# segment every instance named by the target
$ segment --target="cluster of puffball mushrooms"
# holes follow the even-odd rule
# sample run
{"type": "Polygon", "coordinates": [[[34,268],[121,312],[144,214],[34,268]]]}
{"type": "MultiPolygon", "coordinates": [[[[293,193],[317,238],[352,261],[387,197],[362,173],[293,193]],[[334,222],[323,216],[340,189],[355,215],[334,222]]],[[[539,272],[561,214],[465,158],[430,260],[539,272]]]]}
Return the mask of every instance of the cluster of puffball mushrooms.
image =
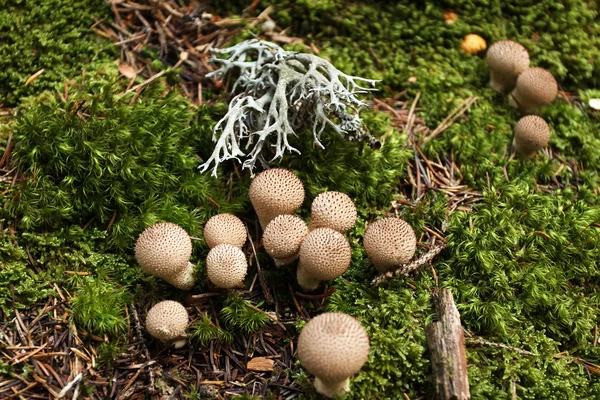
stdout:
{"type": "MultiPolygon", "coordinates": [[[[533,114],[552,102],[558,94],[558,84],[550,71],[537,67],[530,67],[530,60],[528,52],[521,44],[508,40],[503,40],[495,43],[488,49],[486,59],[491,75],[490,86],[499,93],[505,93],[511,91],[509,98],[510,104],[520,110],[522,114],[533,114]]],[[[537,115],[524,115],[515,125],[513,146],[515,150],[526,158],[532,158],[536,152],[548,144],[551,134],[550,128],[544,119],[537,115]]]]}
{"type": "MultiPolygon", "coordinates": [[[[322,282],[340,277],[350,266],[352,253],[350,244],[344,235],[356,224],[357,210],[350,197],[340,192],[330,191],[319,194],[312,203],[309,224],[294,214],[304,202],[305,194],[302,182],[294,173],[286,169],[274,168],[262,172],[255,177],[250,185],[249,196],[263,230],[263,246],[278,267],[298,262],[296,275],[300,287],[306,291],[316,290],[322,282]]],[[[349,378],[358,372],[368,359],[370,347],[367,331],[355,318],[342,313],[324,313],[310,320],[303,328],[298,340],[298,357],[303,366],[316,377],[314,383],[316,391],[327,397],[339,396],[349,391],[349,378]]],[[[195,285],[193,266],[189,261],[192,251],[191,239],[184,229],[173,223],[161,222],[148,227],[136,241],[135,256],[142,269],[178,288],[188,290],[195,285]]],[[[242,250],[247,238],[247,231],[243,221],[231,214],[218,214],[207,221],[204,230],[204,240],[211,249],[206,258],[207,277],[216,288],[233,289],[242,287],[248,266],[245,254],[242,250]]],[[[396,268],[410,260],[416,251],[416,236],[411,226],[400,218],[388,217],[368,225],[363,240],[366,253],[378,271],[382,273],[396,268]]],[[[146,328],[150,335],[164,343],[178,348],[184,346],[189,319],[185,307],[177,301],[166,300],[158,303],[147,312],[146,328]]]]}

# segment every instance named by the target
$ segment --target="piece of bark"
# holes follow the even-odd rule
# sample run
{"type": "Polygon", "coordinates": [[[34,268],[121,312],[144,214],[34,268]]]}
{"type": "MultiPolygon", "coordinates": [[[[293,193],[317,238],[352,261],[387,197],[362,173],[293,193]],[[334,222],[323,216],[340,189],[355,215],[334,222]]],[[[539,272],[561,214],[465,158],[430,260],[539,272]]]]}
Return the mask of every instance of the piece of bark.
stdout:
{"type": "Polygon", "coordinates": [[[274,362],[272,359],[268,359],[264,357],[255,357],[249,361],[247,365],[247,369],[251,371],[270,372],[274,370],[274,362]]]}
{"type": "Polygon", "coordinates": [[[470,399],[470,394],[467,370],[466,354],[464,333],[461,325],[459,312],[454,303],[452,293],[446,289],[442,289],[434,300],[439,321],[433,323],[426,330],[426,336],[430,351],[436,391],[436,398],[444,400],[463,400],[470,399]]]}

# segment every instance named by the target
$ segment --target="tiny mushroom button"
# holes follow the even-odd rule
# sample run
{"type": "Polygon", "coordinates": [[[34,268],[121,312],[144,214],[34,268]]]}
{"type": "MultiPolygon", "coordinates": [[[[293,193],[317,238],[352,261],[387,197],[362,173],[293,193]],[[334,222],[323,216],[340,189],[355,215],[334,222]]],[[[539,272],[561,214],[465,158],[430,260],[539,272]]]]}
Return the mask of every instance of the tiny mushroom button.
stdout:
{"type": "Polygon", "coordinates": [[[393,269],[409,261],[413,256],[416,250],[416,236],[411,226],[402,219],[395,217],[389,217],[377,221],[368,226],[364,236],[363,242],[366,253],[379,272],[383,273],[393,269]]]}
{"type": "Polygon", "coordinates": [[[239,248],[230,244],[221,244],[211,249],[206,258],[206,265],[207,275],[209,279],[216,287],[227,289],[242,286],[246,275],[248,266],[246,258],[242,250],[239,248]]]}
{"type": "Polygon", "coordinates": [[[222,214],[218,214],[210,218],[207,222],[204,229],[204,237],[205,241],[210,248],[212,248],[220,244],[230,244],[240,248],[245,244],[247,236],[244,223],[237,217],[231,214],[224,213],[222,214]]]}
{"type": "Polygon", "coordinates": [[[356,208],[351,198],[347,195],[343,193],[334,191],[328,191],[320,194],[315,198],[311,206],[311,216],[309,225],[310,231],[316,228],[325,227],[331,228],[341,233],[345,233],[351,229],[355,225],[357,214],[356,208]]]}
{"type": "Polygon", "coordinates": [[[534,112],[542,107],[551,103],[556,97],[558,93],[558,85],[553,75],[549,71],[542,68],[529,68],[519,75],[516,86],[511,95],[510,99],[514,106],[516,106],[525,114],[534,112]]]}
{"type": "Polygon", "coordinates": [[[309,232],[306,223],[298,216],[285,214],[278,216],[269,223],[266,228],[263,235],[263,245],[268,254],[273,257],[277,266],[281,266],[292,262],[297,258],[300,247],[303,241],[309,232]]]}
{"type": "Polygon", "coordinates": [[[517,123],[515,127],[514,145],[515,151],[519,152],[526,158],[530,158],[539,150],[547,145],[551,136],[551,132],[550,128],[544,119],[536,115],[528,115],[521,118],[517,123]]]}
{"type": "Polygon", "coordinates": [[[516,42],[508,40],[502,40],[494,43],[487,51],[486,60],[489,67],[491,76],[490,81],[490,86],[498,92],[503,93],[513,89],[516,84],[518,76],[529,67],[530,61],[529,55],[526,49],[520,44],[516,42]]]}
{"type": "Polygon", "coordinates": [[[149,310],[146,317],[146,328],[150,335],[159,340],[167,343],[181,338],[185,336],[185,331],[189,321],[187,311],[183,305],[175,301],[168,300],[157,303],[149,310]]]}

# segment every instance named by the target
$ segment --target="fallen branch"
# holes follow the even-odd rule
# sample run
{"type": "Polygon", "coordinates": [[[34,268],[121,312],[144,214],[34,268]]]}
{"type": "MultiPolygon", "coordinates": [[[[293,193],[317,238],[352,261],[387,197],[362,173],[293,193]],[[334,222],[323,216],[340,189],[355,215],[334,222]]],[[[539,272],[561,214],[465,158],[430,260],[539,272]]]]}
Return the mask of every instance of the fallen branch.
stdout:
{"type": "Polygon", "coordinates": [[[397,269],[393,271],[388,272],[379,276],[372,280],[371,285],[376,287],[382,284],[385,280],[401,275],[405,275],[415,270],[430,261],[444,249],[446,245],[444,244],[439,244],[430,249],[429,251],[417,259],[401,266],[397,269]]]}

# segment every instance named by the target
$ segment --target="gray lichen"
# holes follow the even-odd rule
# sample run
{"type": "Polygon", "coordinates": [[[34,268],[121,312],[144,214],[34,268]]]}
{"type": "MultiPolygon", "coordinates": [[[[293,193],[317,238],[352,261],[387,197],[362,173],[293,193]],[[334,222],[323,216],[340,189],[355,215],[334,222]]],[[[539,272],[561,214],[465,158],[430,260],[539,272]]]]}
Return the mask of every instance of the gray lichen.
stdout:
{"type": "Polygon", "coordinates": [[[348,75],[336,69],[330,62],[314,55],[287,51],[270,42],[254,39],[223,49],[213,51],[224,58],[212,58],[212,62],[220,64],[220,68],[207,76],[222,79],[228,74],[235,71],[238,75],[231,92],[237,93],[230,102],[228,112],[215,126],[213,136],[216,146],[210,158],[199,167],[203,173],[214,163],[213,176],[220,162],[235,158],[246,168],[253,170],[258,159],[265,165],[280,158],[287,152],[301,153],[290,144],[288,139],[301,129],[311,126],[315,145],[323,149],[320,138],[324,129],[329,126],[340,135],[351,140],[355,139],[366,140],[372,145],[379,144],[362,128],[358,110],[366,104],[355,96],[374,89],[363,85],[374,85],[377,81],[348,75]]]}

